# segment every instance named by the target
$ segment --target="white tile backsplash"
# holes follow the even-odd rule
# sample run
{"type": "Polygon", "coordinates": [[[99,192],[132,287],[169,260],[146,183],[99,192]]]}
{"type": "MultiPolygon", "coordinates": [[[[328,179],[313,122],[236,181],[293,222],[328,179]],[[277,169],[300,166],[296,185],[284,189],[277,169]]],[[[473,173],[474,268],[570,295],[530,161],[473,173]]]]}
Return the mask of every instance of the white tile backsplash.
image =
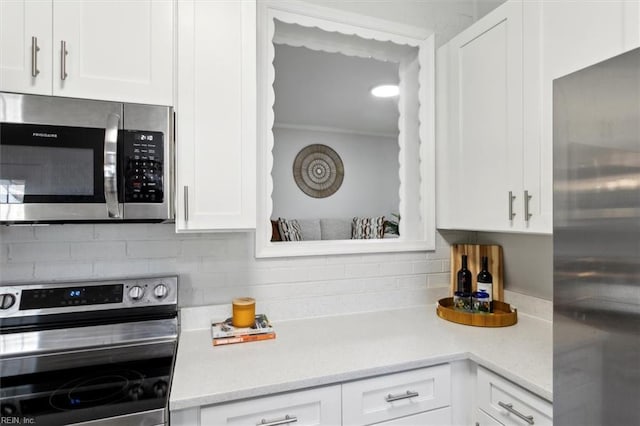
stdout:
{"type": "Polygon", "coordinates": [[[553,317],[553,302],[551,301],[535,297],[512,291],[504,290],[504,296],[505,302],[509,303],[512,307],[517,309],[519,314],[525,314],[549,321],[552,321],[553,317]]]}
{"type": "Polygon", "coordinates": [[[70,246],[69,242],[42,242],[38,241],[36,242],[27,242],[13,243],[9,244],[8,259],[11,262],[16,262],[31,261],[35,262],[42,261],[57,261],[70,259],[70,246]]]}
{"type": "Polygon", "coordinates": [[[240,296],[256,297],[259,308],[277,319],[330,315],[433,304],[437,299],[446,295],[449,277],[449,244],[438,236],[437,251],[429,252],[367,254],[268,259],[255,259],[252,233],[201,233],[175,234],[173,224],[114,224],[74,225],[69,224],[38,227],[0,227],[0,283],[53,280],[107,279],[133,276],[178,274],[180,288],[179,299],[181,307],[219,304],[229,304],[232,298],[240,296]]]}
{"type": "Polygon", "coordinates": [[[75,242],[71,244],[71,258],[76,259],[88,260],[95,259],[121,259],[126,258],[126,242],[122,241],[90,241],[88,242],[75,242]]]}

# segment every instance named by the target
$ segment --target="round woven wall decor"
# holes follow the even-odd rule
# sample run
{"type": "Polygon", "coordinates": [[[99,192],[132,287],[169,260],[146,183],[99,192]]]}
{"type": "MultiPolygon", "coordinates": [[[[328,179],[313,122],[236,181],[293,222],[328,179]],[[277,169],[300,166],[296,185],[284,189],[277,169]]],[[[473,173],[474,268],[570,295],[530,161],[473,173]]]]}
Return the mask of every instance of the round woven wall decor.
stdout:
{"type": "Polygon", "coordinates": [[[343,163],[339,155],[331,148],[325,145],[319,144],[313,144],[302,149],[297,155],[294,161],[293,168],[293,173],[294,179],[298,187],[306,194],[315,198],[325,198],[335,193],[340,187],[343,181],[344,173],[344,168],[343,163]]]}

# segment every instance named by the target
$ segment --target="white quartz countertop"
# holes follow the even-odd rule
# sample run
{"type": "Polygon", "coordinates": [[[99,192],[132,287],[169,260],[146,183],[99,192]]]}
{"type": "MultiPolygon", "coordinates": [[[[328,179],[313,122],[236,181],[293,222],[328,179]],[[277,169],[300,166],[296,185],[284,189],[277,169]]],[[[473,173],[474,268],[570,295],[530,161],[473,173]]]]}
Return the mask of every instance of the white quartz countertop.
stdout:
{"type": "Polygon", "coordinates": [[[552,401],[552,322],[521,314],[516,325],[502,328],[486,328],[461,325],[438,318],[434,306],[407,309],[278,322],[273,324],[278,338],[271,340],[213,347],[209,329],[183,331],[180,335],[170,399],[170,410],[176,410],[357,379],[463,359],[469,359],[492,370],[548,400],[552,401]]]}

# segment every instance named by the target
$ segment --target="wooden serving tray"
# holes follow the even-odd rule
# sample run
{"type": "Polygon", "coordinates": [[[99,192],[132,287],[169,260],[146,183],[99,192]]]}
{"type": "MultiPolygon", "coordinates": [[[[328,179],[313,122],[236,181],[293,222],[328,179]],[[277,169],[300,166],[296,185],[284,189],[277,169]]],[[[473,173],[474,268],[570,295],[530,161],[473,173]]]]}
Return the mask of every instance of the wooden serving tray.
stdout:
{"type": "Polygon", "coordinates": [[[472,313],[453,309],[453,297],[439,299],[436,311],[438,316],[446,320],[457,323],[462,324],[481,327],[503,327],[513,325],[517,323],[517,309],[513,308],[508,304],[500,301],[493,301],[493,307],[494,311],[491,313],[472,313]]]}

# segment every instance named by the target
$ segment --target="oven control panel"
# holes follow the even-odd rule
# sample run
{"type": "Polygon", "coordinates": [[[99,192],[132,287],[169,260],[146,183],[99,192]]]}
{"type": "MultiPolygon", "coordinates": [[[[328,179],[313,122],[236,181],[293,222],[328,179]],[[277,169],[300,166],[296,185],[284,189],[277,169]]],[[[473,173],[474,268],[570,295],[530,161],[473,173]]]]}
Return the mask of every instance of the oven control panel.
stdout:
{"type": "Polygon", "coordinates": [[[122,293],[123,284],[111,284],[107,285],[88,286],[82,285],[69,287],[49,288],[24,289],[21,293],[19,306],[21,310],[52,308],[59,307],[79,305],[90,305],[116,303],[121,303],[123,298],[122,293]]]}
{"type": "Polygon", "coordinates": [[[136,308],[148,306],[173,305],[177,304],[177,277],[161,277],[94,282],[50,283],[8,285],[0,286],[0,318],[16,316],[51,313],[66,313],[70,312],[130,308],[136,308]]]}

